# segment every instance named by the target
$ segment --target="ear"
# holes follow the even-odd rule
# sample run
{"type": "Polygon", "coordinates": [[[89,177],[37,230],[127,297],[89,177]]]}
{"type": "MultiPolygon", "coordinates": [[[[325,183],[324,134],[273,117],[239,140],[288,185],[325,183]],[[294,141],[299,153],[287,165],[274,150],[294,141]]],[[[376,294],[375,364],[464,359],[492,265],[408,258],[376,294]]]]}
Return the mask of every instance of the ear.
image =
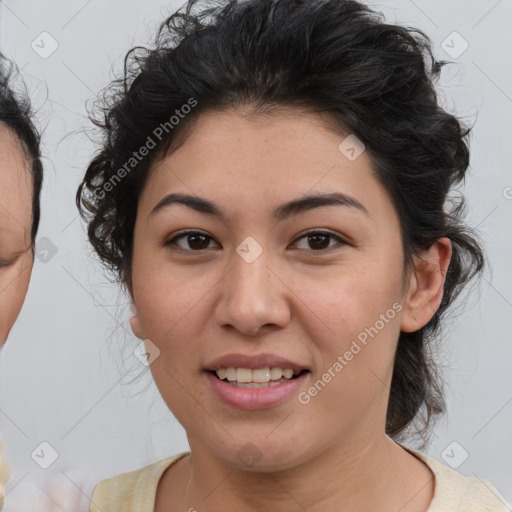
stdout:
{"type": "Polygon", "coordinates": [[[400,326],[402,332],[415,332],[427,324],[438,309],[442,299],[447,270],[452,256],[452,246],[449,238],[443,237],[438,240],[426,251],[420,257],[414,256],[415,267],[410,277],[408,292],[403,302],[403,313],[400,326]]]}
{"type": "Polygon", "coordinates": [[[135,336],[141,339],[143,338],[142,334],[142,330],[140,321],[136,307],[132,304],[132,315],[130,319],[130,322],[131,328],[135,336]]]}

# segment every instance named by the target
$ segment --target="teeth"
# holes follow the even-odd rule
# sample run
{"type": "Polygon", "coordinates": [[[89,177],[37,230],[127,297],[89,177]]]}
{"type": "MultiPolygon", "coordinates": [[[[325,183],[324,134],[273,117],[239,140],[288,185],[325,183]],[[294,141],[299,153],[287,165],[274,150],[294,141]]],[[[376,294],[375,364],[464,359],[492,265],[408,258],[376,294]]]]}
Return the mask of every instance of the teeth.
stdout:
{"type": "Polygon", "coordinates": [[[283,370],[280,368],[271,368],[270,371],[270,376],[271,380],[277,380],[281,378],[283,374],[283,370]]]}
{"type": "Polygon", "coordinates": [[[235,381],[233,382],[229,382],[230,386],[241,388],[255,389],[266,388],[276,386],[284,382],[288,382],[290,380],[283,378],[278,381],[271,381],[263,383],[250,382],[248,383],[243,383],[235,381]]]}
{"type": "Polygon", "coordinates": [[[293,370],[291,369],[285,369],[283,370],[282,371],[283,377],[288,378],[288,379],[292,378],[293,374],[293,370]]]}
{"type": "Polygon", "coordinates": [[[222,380],[226,379],[231,382],[248,383],[267,383],[271,381],[278,381],[282,379],[290,379],[293,377],[294,373],[292,369],[284,369],[276,367],[270,368],[261,368],[253,370],[246,368],[236,368],[230,367],[216,370],[217,377],[222,380]]]}
{"type": "MultiPolygon", "coordinates": [[[[251,379],[246,382],[251,382],[263,383],[271,381],[270,370],[269,368],[264,368],[262,369],[258,369],[252,370],[251,374],[252,374],[251,379]]],[[[237,370],[237,374],[238,376],[238,372],[241,370],[237,370]]],[[[240,383],[240,379],[236,379],[239,381],[240,383]]]]}
{"type": "Polygon", "coordinates": [[[236,381],[241,382],[251,382],[252,380],[252,370],[243,368],[237,368],[236,371],[236,381]]]}

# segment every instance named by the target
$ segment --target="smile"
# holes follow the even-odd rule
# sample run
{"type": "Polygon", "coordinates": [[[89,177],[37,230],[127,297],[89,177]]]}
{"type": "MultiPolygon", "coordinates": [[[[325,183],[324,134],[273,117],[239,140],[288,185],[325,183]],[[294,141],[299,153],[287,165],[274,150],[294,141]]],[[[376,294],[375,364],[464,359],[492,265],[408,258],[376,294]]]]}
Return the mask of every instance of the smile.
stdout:
{"type": "MultiPolygon", "coordinates": [[[[251,368],[238,368],[230,367],[228,368],[221,368],[215,371],[216,374],[219,379],[235,384],[274,384],[281,382],[285,382],[293,378],[302,373],[289,368],[285,369],[279,367],[250,369],[251,368]]],[[[244,386],[248,387],[252,386],[244,386]]]]}
{"type": "Polygon", "coordinates": [[[216,396],[224,403],[235,408],[245,410],[256,410],[281,404],[291,397],[298,393],[310,374],[309,370],[303,370],[295,375],[292,369],[270,368],[264,368],[253,370],[245,368],[228,368],[215,371],[206,371],[205,375],[216,396]],[[219,378],[224,375],[224,379],[219,378]],[[292,375],[288,377],[291,371],[292,375]]]}

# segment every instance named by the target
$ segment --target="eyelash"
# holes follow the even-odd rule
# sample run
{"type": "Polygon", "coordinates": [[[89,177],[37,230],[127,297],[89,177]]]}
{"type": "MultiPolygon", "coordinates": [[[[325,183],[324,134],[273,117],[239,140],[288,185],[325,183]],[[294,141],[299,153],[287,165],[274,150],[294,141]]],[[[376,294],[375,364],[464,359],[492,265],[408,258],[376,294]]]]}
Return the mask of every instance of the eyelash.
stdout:
{"type": "MultiPolygon", "coordinates": [[[[326,235],[332,238],[338,239],[339,245],[348,245],[348,242],[347,242],[337,235],[328,231],[322,231],[318,230],[304,233],[302,235],[295,239],[293,243],[295,243],[300,240],[309,236],[316,235],[326,235]]],[[[193,231],[191,230],[180,233],[165,243],[165,246],[175,245],[175,242],[179,239],[185,237],[189,235],[201,235],[212,240],[215,240],[213,238],[205,233],[198,231],[193,231]]],[[[299,251],[303,251],[317,253],[322,253],[330,251],[337,246],[334,246],[319,250],[314,250],[298,249],[299,251]]],[[[194,250],[183,249],[179,247],[177,250],[181,250],[183,252],[191,252],[200,253],[204,251],[208,251],[208,249],[194,250]]]]}
{"type": "Polygon", "coordinates": [[[9,267],[15,263],[17,259],[18,258],[14,258],[9,261],[7,261],[0,259],[0,269],[9,267]]]}

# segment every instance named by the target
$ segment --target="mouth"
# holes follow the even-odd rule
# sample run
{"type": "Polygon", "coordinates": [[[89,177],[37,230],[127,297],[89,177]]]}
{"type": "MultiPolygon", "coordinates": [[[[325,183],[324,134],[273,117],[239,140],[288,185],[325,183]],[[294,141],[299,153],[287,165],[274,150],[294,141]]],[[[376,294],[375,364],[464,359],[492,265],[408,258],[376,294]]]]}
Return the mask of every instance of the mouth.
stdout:
{"type": "Polygon", "coordinates": [[[280,405],[289,400],[303,388],[309,382],[311,372],[307,365],[273,353],[262,353],[255,355],[239,353],[230,353],[209,362],[203,369],[207,384],[213,393],[212,397],[233,408],[245,410],[256,410],[280,405]]]}
{"type": "Polygon", "coordinates": [[[235,409],[247,411],[255,411],[279,406],[287,402],[299,393],[301,389],[307,385],[311,371],[303,369],[296,372],[283,370],[279,372],[271,367],[267,368],[259,368],[254,370],[229,367],[225,369],[205,370],[206,381],[213,393],[213,400],[219,399],[223,404],[235,409]],[[251,379],[262,379],[268,377],[269,381],[261,382],[255,382],[251,379]]]}
{"type": "Polygon", "coordinates": [[[228,367],[230,368],[221,368],[217,370],[206,370],[217,379],[233,387],[249,389],[260,389],[278,386],[281,384],[289,382],[299,378],[303,375],[311,372],[307,369],[300,370],[284,369],[277,367],[272,367],[253,369],[228,367]]]}

